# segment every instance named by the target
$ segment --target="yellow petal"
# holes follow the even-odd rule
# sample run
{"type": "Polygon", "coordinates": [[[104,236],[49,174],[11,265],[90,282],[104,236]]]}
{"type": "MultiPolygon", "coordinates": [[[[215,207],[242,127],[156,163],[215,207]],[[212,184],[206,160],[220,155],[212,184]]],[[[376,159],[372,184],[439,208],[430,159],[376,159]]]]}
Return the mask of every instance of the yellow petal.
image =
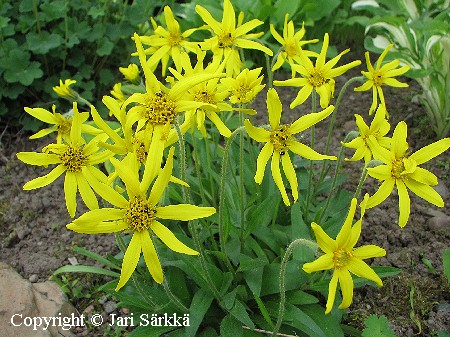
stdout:
{"type": "Polygon", "coordinates": [[[171,147],[167,160],[163,169],[159,171],[159,174],[152,187],[148,200],[151,205],[154,206],[158,203],[163,193],[169,182],[172,173],[173,167],[173,159],[174,149],[175,148],[171,147]]]}
{"type": "Polygon", "coordinates": [[[291,161],[289,154],[284,154],[286,155],[281,156],[281,158],[283,170],[289,182],[291,189],[294,201],[294,204],[298,199],[298,183],[296,173],[291,161]]]}
{"type": "MultiPolygon", "coordinates": [[[[371,196],[370,197],[367,204],[367,208],[369,209],[374,207],[380,204],[390,195],[393,190],[395,182],[395,179],[388,179],[383,182],[380,186],[375,194],[371,196]]],[[[370,172],[369,170],[369,174],[370,176],[370,172]]]]}
{"type": "Polygon", "coordinates": [[[438,178],[431,172],[427,170],[420,167],[415,167],[415,170],[411,173],[408,174],[408,178],[412,179],[420,183],[422,183],[428,185],[434,186],[438,184],[438,178]]]}
{"type": "MultiPolygon", "coordinates": [[[[380,277],[376,274],[374,270],[363,261],[358,258],[352,258],[349,262],[347,266],[350,272],[361,278],[365,278],[374,282],[379,286],[383,285],[380,277]]],[[[372,255],[372,257],[379,257],[384,256],[386,252],[382,249],[376,246],[373,246],[379,248],[378,255],[372,255]],[[384,251],[384,255],[380,255],[383,253],[384,251]]],[[[360,248],[368,247],[369,246],[364,246],[360,248]]]]}
{"type": "Polygon", "coordinates": [[[125,214],[125,210],[121,209],[111,208],[102,208],[100,209],[95,209],[87,212],[83,214],[78,218],[71,223],[75,225],[81,227],[95,227],[95,224],[103,221],[108,222],[113,222],[116,227],[118,222],[117,220],[123,219],[125,214]]]}
{"type": "Polygon", "coordinates": [[[399,217],[398,222],[399,226],[403,228],[407,223],[409,218],[410,212],[410,200],[408,192],[406,187],[403,181],[398,179],[397,181],[396,179],[396,184],[398,192],[399,202],[399,217]]]}
{"type": "Polygon", "coordinates": [[[59,155],[51,153],[46,153],[24,152],[20,152],[16,154],[16,155],[19,160],[27,164],[32,165],[45,166],[53,164],[57,164],[61,163],[61,159],[60,159],[59,155]]]}
{"type": "Polygon", "coordinates": [[[374,178],[381,181],[390,179],[392,177],[391,168],[390,166],[386,165],[381,165],[371,168],[367,168],[368,172],[369,175],[374,178]]]}
{"type": "Polygon", "coordinates": [[[267,93],[267,97],[266,102],[268,110],[269,118],[269,120],[272,130],[274,130],[279,126],[281,117],[282,108],[282,104],[279,98],[278,94],[274,88],[270,88],[267,93]]]}
{"type": "Polygon", "coordinates": [[[307,146],[296,141],[291,141],[288,146],[289,150],[290,150],[298,155],[311,160],[336,160],[337,158],[338,157],[325,155],[320,154],[311,148],[307,146]]]}
{"type": "Polygon", "coordinates": [[[316,239],[317,242],[321,250],[327,254],[334,254],[334,252],[337,248],[337,244],[336,241],[329,237],[328,235],[320,226],[313,222],[311,226],[314,232],[316,239]]]}
{"type": "Polygon", "coordinates": [[[53,114],[49,111],[42,108],[33,108],[25,107],[24,110],[29,114],[39,120],[49,124],[57,124],[57,120],[53,114]]]}
{"type": "Polygon", "coordinates": [[[141,233],[135,232],[132,237],[123,258],[122,266],[120,278],[115,290],[116,292],[120,290],[126,283],[129,279],[133,273],[139,261],[141,250],[141,238],[140,240],[141,233]]]}
{"type": "Polygon", "coordinates": [[[336,242],[339,248],[348,248],[350,249],[354,247],[348,247],[347,244],[351,239],[351,232],[352,224],[357,205],[357,199],[353,198],[350,205],[349,210],[345,219],[342,227],[336,238],[336,242]]]}
{"type": "Polygon", "coordinates": [[[227,138],[229,138],[231,135],[232,134],[230,130],[229,129],[219,117],[215,112],[210,112],[208,115],[208,117],[214,124],[218,130],[221,135],[227,138]]]}
{"type": "Polygon", "coordinates": [[[295,134],[303,131],[309,128],[313,125],[317,123],[330,115],[334,110],[334,106],[330,105],[325,109],[319,112],[315,113],[311,113],[303,116],[299,118],[294,122],[292,124],[289,129],[289,131],[293,134],[295,134]]]}
{"type": "Polygon", "coordinates": [[[435,157],[446,151],[450,146],[450,138],[443,138],[443,139],[428,145],[420,149],[411,155],[409,158],[412,159],[419,165],[426,162],[435,157]]]}
{"type": "Polygon", "coordinates": [[[270,135],[271,133],[267,130],[260,128],[254,127],[248,119],[247,118],[244,122],[244,124],[245,128],[249,136],[253,139],[259,142],[268,142],[270,139],[270,135]]]}
{"type": "MultiPolygon", "coordinates": [[[[299,92],[294,100],[290,105],[290,108],[293,109],[299,105],[305,102],[309,96],[310,96],[313,90],[313,87],[309,84],[305,84],[301,90],[299,92]]],[[[276,81],[273,83],[276,85],[275,83],[276,81]]]]}
{"type": "Polygon", "coordinates": [[[121,162],[115,158],[111,158],[110,161],[113,165],[117,174],[118,174],[121,179],[125,184],[128,193],[130,198],[141,194],[139,182],[137,175],[137,172],[133,172],[133,170],[126,164],[121,162]]]}
{"type": "Polygon", "coordinates": [[[82,199],[86,205],[90,210],[97,209],[99,208],[98,203],[98,201],[94,193],[82,173],[77,173],[75,175],[79,191],[82,199]]]}
{"type": "Polygon", "coordinates": [[[273,56],[273,52],[271,50],[260,43],[255,41],[241,38],[236,38],[235,42],[234,40],[234,45],[240,48],[246,49],[250,49],[259,50],[270,56],[273,56]]]}
{"type": "Polygon", "coordinates": [[[324,254],[318,258],[314,261],[313,262],[305,263],[302,268],[306,273],[309,273],[319,271],[332,269],[334,266],[333,258],[333,254],[324,254]]]}
{"type": "Polygon", "coordinates": [[[256,183],[261,184],[264,176],[266,166],[269,159],[273,153],[273,147],[272,143],[268,142],[263,147],[257,158],[257,169],[255,174],[254,179],[256,183]]]}
{"type": "Polygon", "coordinates": [[[163,273],[161,265],[155,248],[152,240],[150,236],[148,231],[143,231],[140,236],[141,242],[141,247],[143,254],[145,262],[150,273],[155,281],[160,284],[163,282],[163,273]]]}
{"type": "Polygon", "coordinates": [[[159,207],[157,209],[157,218],[166,219],[186,221],[212,216],[211,215],[217,212],[214,207],[202,207],[189,204],[179,204],[177,205],[171,205],[159,207]]]}
{"type": "Polygon", "coordinates": [[[157,221],[153,221],[152,226],[151,224],[151,229],[160,239],[167,247],[176,252],[185,254],[190,255],[198,255],[198,252],[190,248],[176,238],[174,234],[166,227],[157,221]]]}
{"type": "Polygon", "coordinates": [[[195,5],[195,10],[197,13],[208,26],[213,30],[215,34],[220,34],[222,30],[222,25],[217,21],[213,18],[209,11],[208,11],[203,7],[199,5],[195,5]]]}
{"type": "Polygon", "coordinates": [[[64,172],[65,172],[65,168],[63,165],[59,165],[56,167],[46,175],[36,178],[24,184],[23,189],[26,190],[30,190],[40,188],[48,185],[54,181],[64,172]]]}
{"type": "Polygon", "coordinates": [[[271,170],[273,179],[281,194],[282,198],[284,202],[287,206],[290,206],[290,202],[286,192],[284,184],[282,178],[279,166],[280,157],[279,153],[275,151],[273,154],[271,162],[271,170]]]}
{"type": "MultiPolygon", "coordinates": [[[[366,245],[354,249],[352,253],[354,257],[361,260],[366,259],[377,257],[382,257],[386,255],[386,251],[378,246],[374,245],[366,245]]],[[[350,269],[351,272],[358,276],[367,278],[366,276],[362,276],[350,269]]]]}
{"type": "Polygon", "coordinates": [[[437,191],[433,188],[425,184],[412,180],[405,180],[404,182],[409,189],[415,194],[425,200],[429,202],[438,207],[444,207],[444,202],[442,198],[437,191]]]}
{"type": "Polygon", "coordinates": [[[353,290],[354,286],[352,277],[349,271],[345,269],[341,269],[338,274],[340,287],[341,289],[343,299],[340,305],[339,304],[339,309],[342,309],[347,308],[351,305],[353,298],[353,290]]]}
{"type": "Polygon", "coordinates": [[[392,138],[391,150],[396,156],[398,158],[402,157],[405,153],[408,148],[408,145],[406,141],[407,135],[407,127],[406,122],[402,121],[397,124],[397,125],[394,131],[392,138]]]}
{"type": "Polygon", "coordinates": [[[330,281],[328,291],[328,296],[326,306],[325,314],[326,314],[330,313],[333,307],[334,302],[337,288],[338,277],[336,271],[335,271],[330,281]]]}
{"type": "Polygon", "coordinates": [[[69,213],[69,215],[73,218],[75,215],[77,205],[76,201],[77,185],[75,174],[71,172],[66,172],[64,183],[64,191],[67,209],[69,213]]]}
{"type": "Polygon", "coordinates": [[[99,221],[101,222],[91,223],[88,225],[81,225],[77,223],[73,222],[65,226],[69,229],[75,232],[83,234],[95,234],[114,233],[122,231],[127,229],[129,227],[122,221],[99,221]]]}
{"type": "MultiPolygon", "coordinates": [[[[142,179],[140,186],[140,190],[146,191],[160,170],[164,149],[164,145],[165,141],[162,137],[164,130],[164,125],[156,125],[153,129],[152,141],[150,145],[147,157],[144,171],[142,179]]],[[[171,174],[172,169],[170,169],[169,179],[171,174]]]]}

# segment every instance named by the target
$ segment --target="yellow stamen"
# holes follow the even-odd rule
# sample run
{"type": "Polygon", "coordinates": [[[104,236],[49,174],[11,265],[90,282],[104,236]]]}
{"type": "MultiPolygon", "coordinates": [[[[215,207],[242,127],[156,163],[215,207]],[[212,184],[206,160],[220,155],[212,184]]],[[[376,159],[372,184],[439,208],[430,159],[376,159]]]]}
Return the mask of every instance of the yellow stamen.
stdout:
{"type": "Polygon", "coordinates": [[[147,109],[144,115],[148,122],[153,125],[160,124],[172,123],[173,120],[176,114],[175,109],[176,107],[175,102],[168,98],[166,94],[162,92],[157,92],[154,94],[147,93],[146,100],[145,104],[147,109]]]}
{"type": "Polygon", "coordinates": [[[338,250],[334,252],[333,260],[334,262],[335,268],[339,269],[340,268],[345,268],[348,264],[352,256],[352,253],[349,251],[342,249],[338,249],[338,250]]]}
{"type": "Polygon", "coordinates": [[[86,161],[87,159],[83,154],[83,150],[80,148],[73,146],[67,146],[67,148],[61,155],[60,153],[60,158],[63,166],[65,167],[67,171],[72,172],[80,172],[85,165],[86,165],[86,161]]]}
{"type": "Polygon", "coordinates": [[[379,87],[380,86],[383,84],[383,77],[382,73],[378,71],[374,71],[373,76],[373,81],[374,85],[379,87]]]}
{"type": "Polygon", "coordinates": [[[222,33],[222,34],[218,36],[218,44],[219,48],[228,48],[233,46],[235,40],[231,33],[222,33]]]}
{"type": "Polygon", "coordinates": [[[313,87],[319,87],[325,84],[326,83],[326,79],[323,76],[321,72],[315,69],[309,74],[308,80],[313,87]]]}
{"type": "Polygon", "coordinates": [[[174,33],[170,33],[167,40],[168,40],[170,46],[176,46],[180,45],[183,40],[182,36],[180,34],[174,33]]]}
{"type": "Polygon", "coordinates": [[[293,57],[296,55],[297,55],[297,49],[295,43],[286,43],[285,48],[285,50],[288,56],[293,57]]]}
{"type": "Polygon", "coordinates": [[[127,225],[129,230],[135,232],[140,232],[149,229],[155,218],[156,214],[156,209],[150,206],[150,205],[146,200],[139,196],[135,196],[131,202],[130,200],[128,207],[126,208],[124,220],[127,225]]]}
{"type": "Polygon", "coordinates": [[[391,173],[395,178],[400,178],[402,177],[402,173],[405,171],[405,167],[403,161],[403,156],[402,158],[396,159],[392,162],[392,166],[391,173]]]}
{"type": "Polygon", "coordinates": [[[289,130],[290,125],[281,125],[283,126],[279,126],[276,130],[272,131],[270,137],[270,141],[273,145],[274,146],[274,150],[280,153],[280,155],[284,155],[287,151],[287,143],[289,139],[291,136],[291,134],[289,130]]]}

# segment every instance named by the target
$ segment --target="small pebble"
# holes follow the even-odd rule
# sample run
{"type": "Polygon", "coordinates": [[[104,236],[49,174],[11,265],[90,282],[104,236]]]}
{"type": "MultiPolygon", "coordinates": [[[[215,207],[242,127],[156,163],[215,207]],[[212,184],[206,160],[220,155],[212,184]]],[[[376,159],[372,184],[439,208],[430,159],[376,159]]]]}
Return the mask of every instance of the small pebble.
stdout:
{"type": "Polygon", "coordinates": [[[107,301],[103,306],[104,309],[108,314],[112,312],[117,308],[117,304],[113,301],[107,301]]]}
{"type": "Polygon", "coordinates": [[[106,295],[105,295],[101,297],[98,301],[100,304],[105,304],[107,300],[108,299],[106,295]]]}
{"type": "Polygon", "coordinates": [[[36,283],[38,280],[38,275],[36,274],[32,274],[29,278],[28,280],[32,283],[36,283]]]}

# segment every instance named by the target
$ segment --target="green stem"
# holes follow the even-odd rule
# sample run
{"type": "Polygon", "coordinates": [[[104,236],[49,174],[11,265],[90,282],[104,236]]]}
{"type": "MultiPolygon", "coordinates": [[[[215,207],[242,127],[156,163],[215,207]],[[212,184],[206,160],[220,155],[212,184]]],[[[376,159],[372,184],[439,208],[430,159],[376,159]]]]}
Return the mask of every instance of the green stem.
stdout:
{"type": "MultiPolygon", "coordinates": [[[[312,182],[313,178],[313,162],[314,161],[310,160],[309,171],[309,181],[307,189],[307,193],[306,200],[305,209],[304,213],[306,218],[305,220],[306,222],[308,217],[309,211],[309,207],[312,196],[313,184],[312,182]]],[[[317,104],[317,97],[316,92],[317,91],[313,90],[312,95],[312,112],[314,113],[316,112],[317,104]]],[[[315,129],[314,124],[311,128],[311,148],[314,149],[315,137],[315,129]]]]}
{"type": "MultiPolygon", "coordinates": [[[[210,174],[208,174],[210,186],[211,186],[211,195],[213,206],[213,207],[217,208],[216,197],[216,192],[214,187],[213,189],[214,184],[213,180],[213,176],[210,174]]],[[[211,155],[210,142],[208,136],[203,139],[205,139],[206,155],[207,163],[211,163],[211,155]]],[[[213,138],[213,144],[217,144],[216,143],[213,138]]]]}
{"type": "MultiPolygon", "coordinates": [[[[240,212],[240,231],[241,251],[243,250],[244,240],[245,213],[245,197],[244,174],[244,133],[240,131],[239,154],[239,158],[240,162],[239,169],[239,188],[240,194],[239,192],[240,212]]],[[[240,127],[243,127],[244,121],[243,114],[241,111],[239,114],[240,127]]]]}
{"type": "MultiPolygon", "coordinates": [[[[220,301],[221,296],[214,283],[211,277],[207,268],[207,264],[199,236],[197,232],[196,225],[198,222],[197,220],[188,222],[188,227],[192,237],[194,241],[194,247],[199,253],[200,262],[202,270],[204,273],[205,280],[216,299],[220,301]]],[[[178,141],[180,150],[180,179],[186,182],[186,157],[184,139],[181,129],[178,123],[174,123],[175,127],[178,137],[178,141]]],[[[186,186],[182,186],[183,196],[184,202],[190,204],[191,198],[189,191],[186,186]]]]}
{"type": "Polygon", "coordinates": [[[196,171],[196,175],[197,175],[200,192],[201,197],[203,205],[206,205],[206,200],[202,182],[201,177],[200,165],[199,164],[200,160],[200,156],[198,147],[195,135],[193,133],[192,135],[194,152],[195,154],[195,158],[194,162],[196,171]]]}
{"type": "MultiPolygon", "coordinates": [[[[336,101],[335,108],[332,113],[331,116],[329,128],[327,138],[324,154],[327,155],[329,154],[329,146],[330,148],[332,134],[336,118],[337,113],[343,96],[346,91],[351,84],[358,81],[364,81],[365,77],[360,76],[358,77],[354,77],[350,79],[344,84],[339,93],[336,101]]],[[[322,165],[321,173],[320,173],[318,186],[321,184],[325,176],[325,166],[328,164],[325,160],[322,165]]]]}
{"type": "Polygon", "coordinates": [[[316,243],[309,240],[299,238],[290,243],[290,244],[286,250],[285,254],[283,257],[280,267],[279,283],[280,289],[280,299],[278,315],[277,322],[272,334],[272,336],[277,336],[278,331],[281,326],[284,314],[285,308],[285,298],[286,300],[285,291],[285,277],[287,264],[291,255],[292,255],[293,251],[297,246],[302,245],[306,246],[314,251],[316,251],[318,247],[316,243]]]}
{"type": "Polygon", "coordinates": [[[234,274],[235,273],[227,254],[226,253],[226,239],[225,235],[228,231],[228,229],[223,218],[224,216],[225,190],[226,173],[227,167],[228,158],[229,150],[234,138],[238,132],[244,131],[244,127],[239,127],[233,132],[226,142],[222,160],[221,177],[220,183],[219,198],[219,209],[218,213],[219,221],[219,233],[220,249],[224,256],[225,262],[229,270],[234,274]]]}
{"type": "Polygon", "coordinates": [[[361,175],[359,182],[354,195],[353,198],[358,198],[360,194],[362,187],[367,177],[368,172],[367,170],[367,166],[364,166],[361,175]]]}
{"type": "Polygon", "coordinates": [[[171,301],[181,312],[185,313],[189,312],[189,309],[174,295],[170,289],[169,285],[166,278],[164,278],[163,284],[165,291],[167,295],[171,301]]]}

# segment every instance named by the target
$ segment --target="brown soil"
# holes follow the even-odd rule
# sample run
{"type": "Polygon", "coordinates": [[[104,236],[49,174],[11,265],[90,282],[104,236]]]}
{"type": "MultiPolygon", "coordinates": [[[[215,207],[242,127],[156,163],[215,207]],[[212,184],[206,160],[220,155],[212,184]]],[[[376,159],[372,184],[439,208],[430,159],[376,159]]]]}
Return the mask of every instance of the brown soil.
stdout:
{"type": "MultiPolygon", "coordinates": [[[[398,336],[412,336],[418,334],[429,336],[440,330],[450,331],[450,288],[443,274],[442,256],[445,249],[449,247],[450,238],[448,218],[450,208],[439,209],[415,196],[411,196],[412,208],[408,225],[403,230],[396,224],[398,215],[398,200],[393,194],[382,205],[367,211],[360,244],[376,244],[386,249],[388,253],[385,258],[373,260],[373,264],[399,267],[403,272],[398,276],[386,279],[382,288],[367,286],[355,290],[354,302],[348,312],[347,322],[362,329],[364,318],[370,314],[385,315],[398,336]],[[429,270],[421,259],[428,259],[436,272],[429,270]]],[[[24,165],[15,158],[16,152],[38,150],[44,143],[29,141],[24,133],[12,134],[6,130],[1,139],[0,149],[0,254],[2,261],[9,263],[23,276],[36,282],[48,279],[58,267],[69,264],[69,258],[75,256],[71,249],[74,244],[101,254],[118,252],[113,235],[80,235],[66,229],[65,225],[70,221],[64,202],[62,178],[42,189],[29,191],[21,190],[24,183],[48,171],[48,169],[24,165]]],[[[403,79],[411,85],[407,89],[386,88],[385,94],[393,128],[399,120],[406,120],[409,127],[409,143],[412,151],[434,141],[422,107],[410,101],[420,90],[414,82],[403,79]]],[[[337,154],[340,142],[349,131],[356,129],[353,115],[357,113],[366,117],[371,98],[370,93],[356,93],[350,88],[339,109],[335,126],[331,153],[337,154]]],[[[448,169],[450,162],[450,150],[424,166],[440,178],[439,190],[447,206],[450,201],[450,181],[448,169]]],[[[343,169],[350,175],[346,187],[353,192],[360,175],[361,163],[344,162],[343,169]]],[[[96,310],[102,311],[95,299],[77,299],[75,304],[80,312],[96,310]]],[[[298,92],[296,88],[276,87],[286,109],[298,92]]],[[[316,127],[317,146],[319,150],[324,147],[328,126],[326,121],[316,127]]],[[[261,116],[266,116],[265,92],[260,94],[254,105],[261,116]]],[[[373,193],[377,187],[376,182],[369,177],[363,191],[373,193]]],[[[296,118],[290,112],[282,118],[287,122],[296,118]]],[[[340,78],[336,86],[338,91],[346,78],[340,78]]],[[[94,278],[87,281],[101,284],[102,278],[94,278]]],[[[346,77],[358,75],[358,71],[351,71],[346,77]]],[[[353,154],[352,149],[345,151],[347,158],[353,154]]],[[[76,256],[79,263],[84,261],[80,256],[76,256]]],[[[87,332],[80,332],[80,336],[87,332]]]]}

